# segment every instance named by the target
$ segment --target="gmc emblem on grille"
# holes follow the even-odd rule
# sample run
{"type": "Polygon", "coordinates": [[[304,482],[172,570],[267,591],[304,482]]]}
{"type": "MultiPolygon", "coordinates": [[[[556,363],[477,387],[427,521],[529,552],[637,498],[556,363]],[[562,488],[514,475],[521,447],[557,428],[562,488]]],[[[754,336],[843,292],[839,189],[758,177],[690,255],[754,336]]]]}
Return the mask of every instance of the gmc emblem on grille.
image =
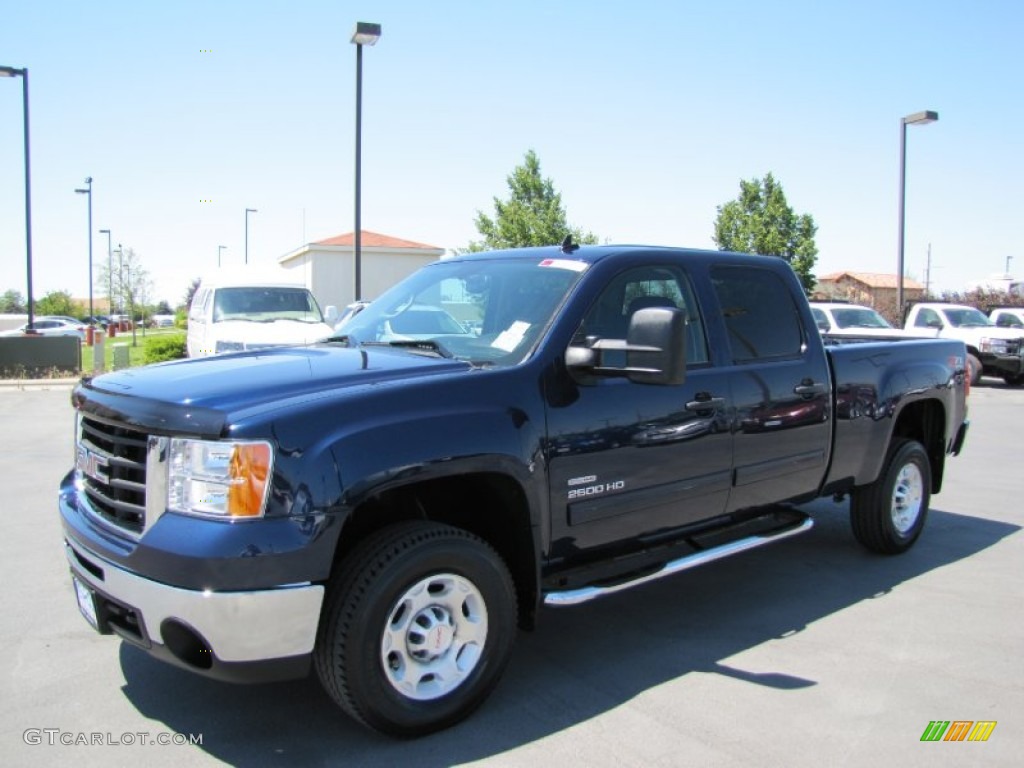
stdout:
{"type": "Polygon", "coordinates": [[[107,458],[91,451],[86,447],[80,444],[77,449],[77,453],[76,468],[86,475],[105,485],[110,483],[108,467],[109,463],[107,458]]]}

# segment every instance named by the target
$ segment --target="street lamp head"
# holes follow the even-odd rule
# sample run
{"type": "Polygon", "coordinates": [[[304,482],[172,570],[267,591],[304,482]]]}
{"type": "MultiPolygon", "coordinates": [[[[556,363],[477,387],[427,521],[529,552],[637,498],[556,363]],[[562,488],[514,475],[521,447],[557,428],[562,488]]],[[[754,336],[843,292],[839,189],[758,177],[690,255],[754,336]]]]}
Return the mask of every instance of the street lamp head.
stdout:
{"type": "Polygon", "coordinates": [[[902,122],[906,125],[907,124],[916,125],[925,124],[937,121],[939,117],[937,112],[928,110],[910,114],[902,118],[902,122]]]}
{"type": "Polygon", "coordinates": [[[106,234],[110,235],[111,231],[108,229],[101,229],[97,231],[102,234],[106,234]]]}
{"type": "Polygon", "coordinates": [[[246,208],[245,211],[246,213],[250,213],[259,212],[257,211],[259,210],[255,209],[246,208]]]}
{"type": "Polygon", "coordinates": [[[381,25],[375,23],[357,22],[353,34],[351,38],[351,42],[358,45],[374,45],[381,38],[381,25]]]}
{"type": "Polygon", "coordinates": [[[6,66],[0,66],[0,77],[11,77],[24,76],[26,71],[27,70],[6,66]]]}

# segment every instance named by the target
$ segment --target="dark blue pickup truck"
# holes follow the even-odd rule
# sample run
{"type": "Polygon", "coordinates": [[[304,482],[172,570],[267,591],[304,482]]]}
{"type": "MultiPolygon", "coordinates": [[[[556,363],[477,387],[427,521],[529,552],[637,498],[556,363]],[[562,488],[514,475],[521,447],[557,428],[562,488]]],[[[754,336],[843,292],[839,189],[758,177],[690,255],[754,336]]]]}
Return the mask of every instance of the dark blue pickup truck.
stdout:
{"type": "Polygon", "coordinates": [[[518,628],[532,627],[542,605],[572,605],[805,531],[812,520],[795,505],[819,497],[848,495],[854,537],[876,553],[902,553],[919,538],[932,494],[941,490],[945,457],[959,453],[966,431],[965,347],[960,341],[908,340],[825,348],[795,274],[782,259],[730,253],[634,246],[557,247],[476,254],[438,262],[405,279],[348,321],[338,335],[311,346],[269,349],[125,370],[82,381],[71,395],[76,412],[76,466],[62,482],[58,500],[78,607],[92,625],[171,663],[220,679],[251,682],[317,674],[336,703],[357,720],[385,733],[410,737],[446,727],[469,715],[498,683],[518,628]]]}

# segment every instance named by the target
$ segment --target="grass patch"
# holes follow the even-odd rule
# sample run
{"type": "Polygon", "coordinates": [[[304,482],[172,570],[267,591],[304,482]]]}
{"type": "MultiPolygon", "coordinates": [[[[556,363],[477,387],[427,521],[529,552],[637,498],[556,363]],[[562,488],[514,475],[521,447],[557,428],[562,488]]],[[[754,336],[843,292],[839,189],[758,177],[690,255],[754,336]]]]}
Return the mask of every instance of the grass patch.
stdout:
{"type": "MultiPolygon", "coordinates": [[[[145,333],[137,332],[134,345],[131,332],[121,333],[112,338],[104,337],[104,371],[113,371],[114,345],[127,344],[128,354],[128,367],[137,367],[153,362],[180,358],[185,356],[185,343],[186,335],[181,329],[170,328],[166,329],[147,329],[145,333]]],[[[90,374],[94,371],[95,347],[82,345],[82,373],[90,374]]]]}

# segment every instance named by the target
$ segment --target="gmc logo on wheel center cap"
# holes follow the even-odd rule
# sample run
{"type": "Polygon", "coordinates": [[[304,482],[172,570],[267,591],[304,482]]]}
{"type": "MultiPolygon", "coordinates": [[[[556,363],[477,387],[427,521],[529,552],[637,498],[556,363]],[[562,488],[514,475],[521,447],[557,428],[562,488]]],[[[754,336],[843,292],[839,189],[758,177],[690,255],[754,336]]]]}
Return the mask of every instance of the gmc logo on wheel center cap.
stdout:
{"type": "Polygon", "coordinates": [[[109,484],[109,463],[107,457],[93,452],[86,447],[80,444],[77,449],[76,468],[84,474],[104,484],[109,484]]]}

